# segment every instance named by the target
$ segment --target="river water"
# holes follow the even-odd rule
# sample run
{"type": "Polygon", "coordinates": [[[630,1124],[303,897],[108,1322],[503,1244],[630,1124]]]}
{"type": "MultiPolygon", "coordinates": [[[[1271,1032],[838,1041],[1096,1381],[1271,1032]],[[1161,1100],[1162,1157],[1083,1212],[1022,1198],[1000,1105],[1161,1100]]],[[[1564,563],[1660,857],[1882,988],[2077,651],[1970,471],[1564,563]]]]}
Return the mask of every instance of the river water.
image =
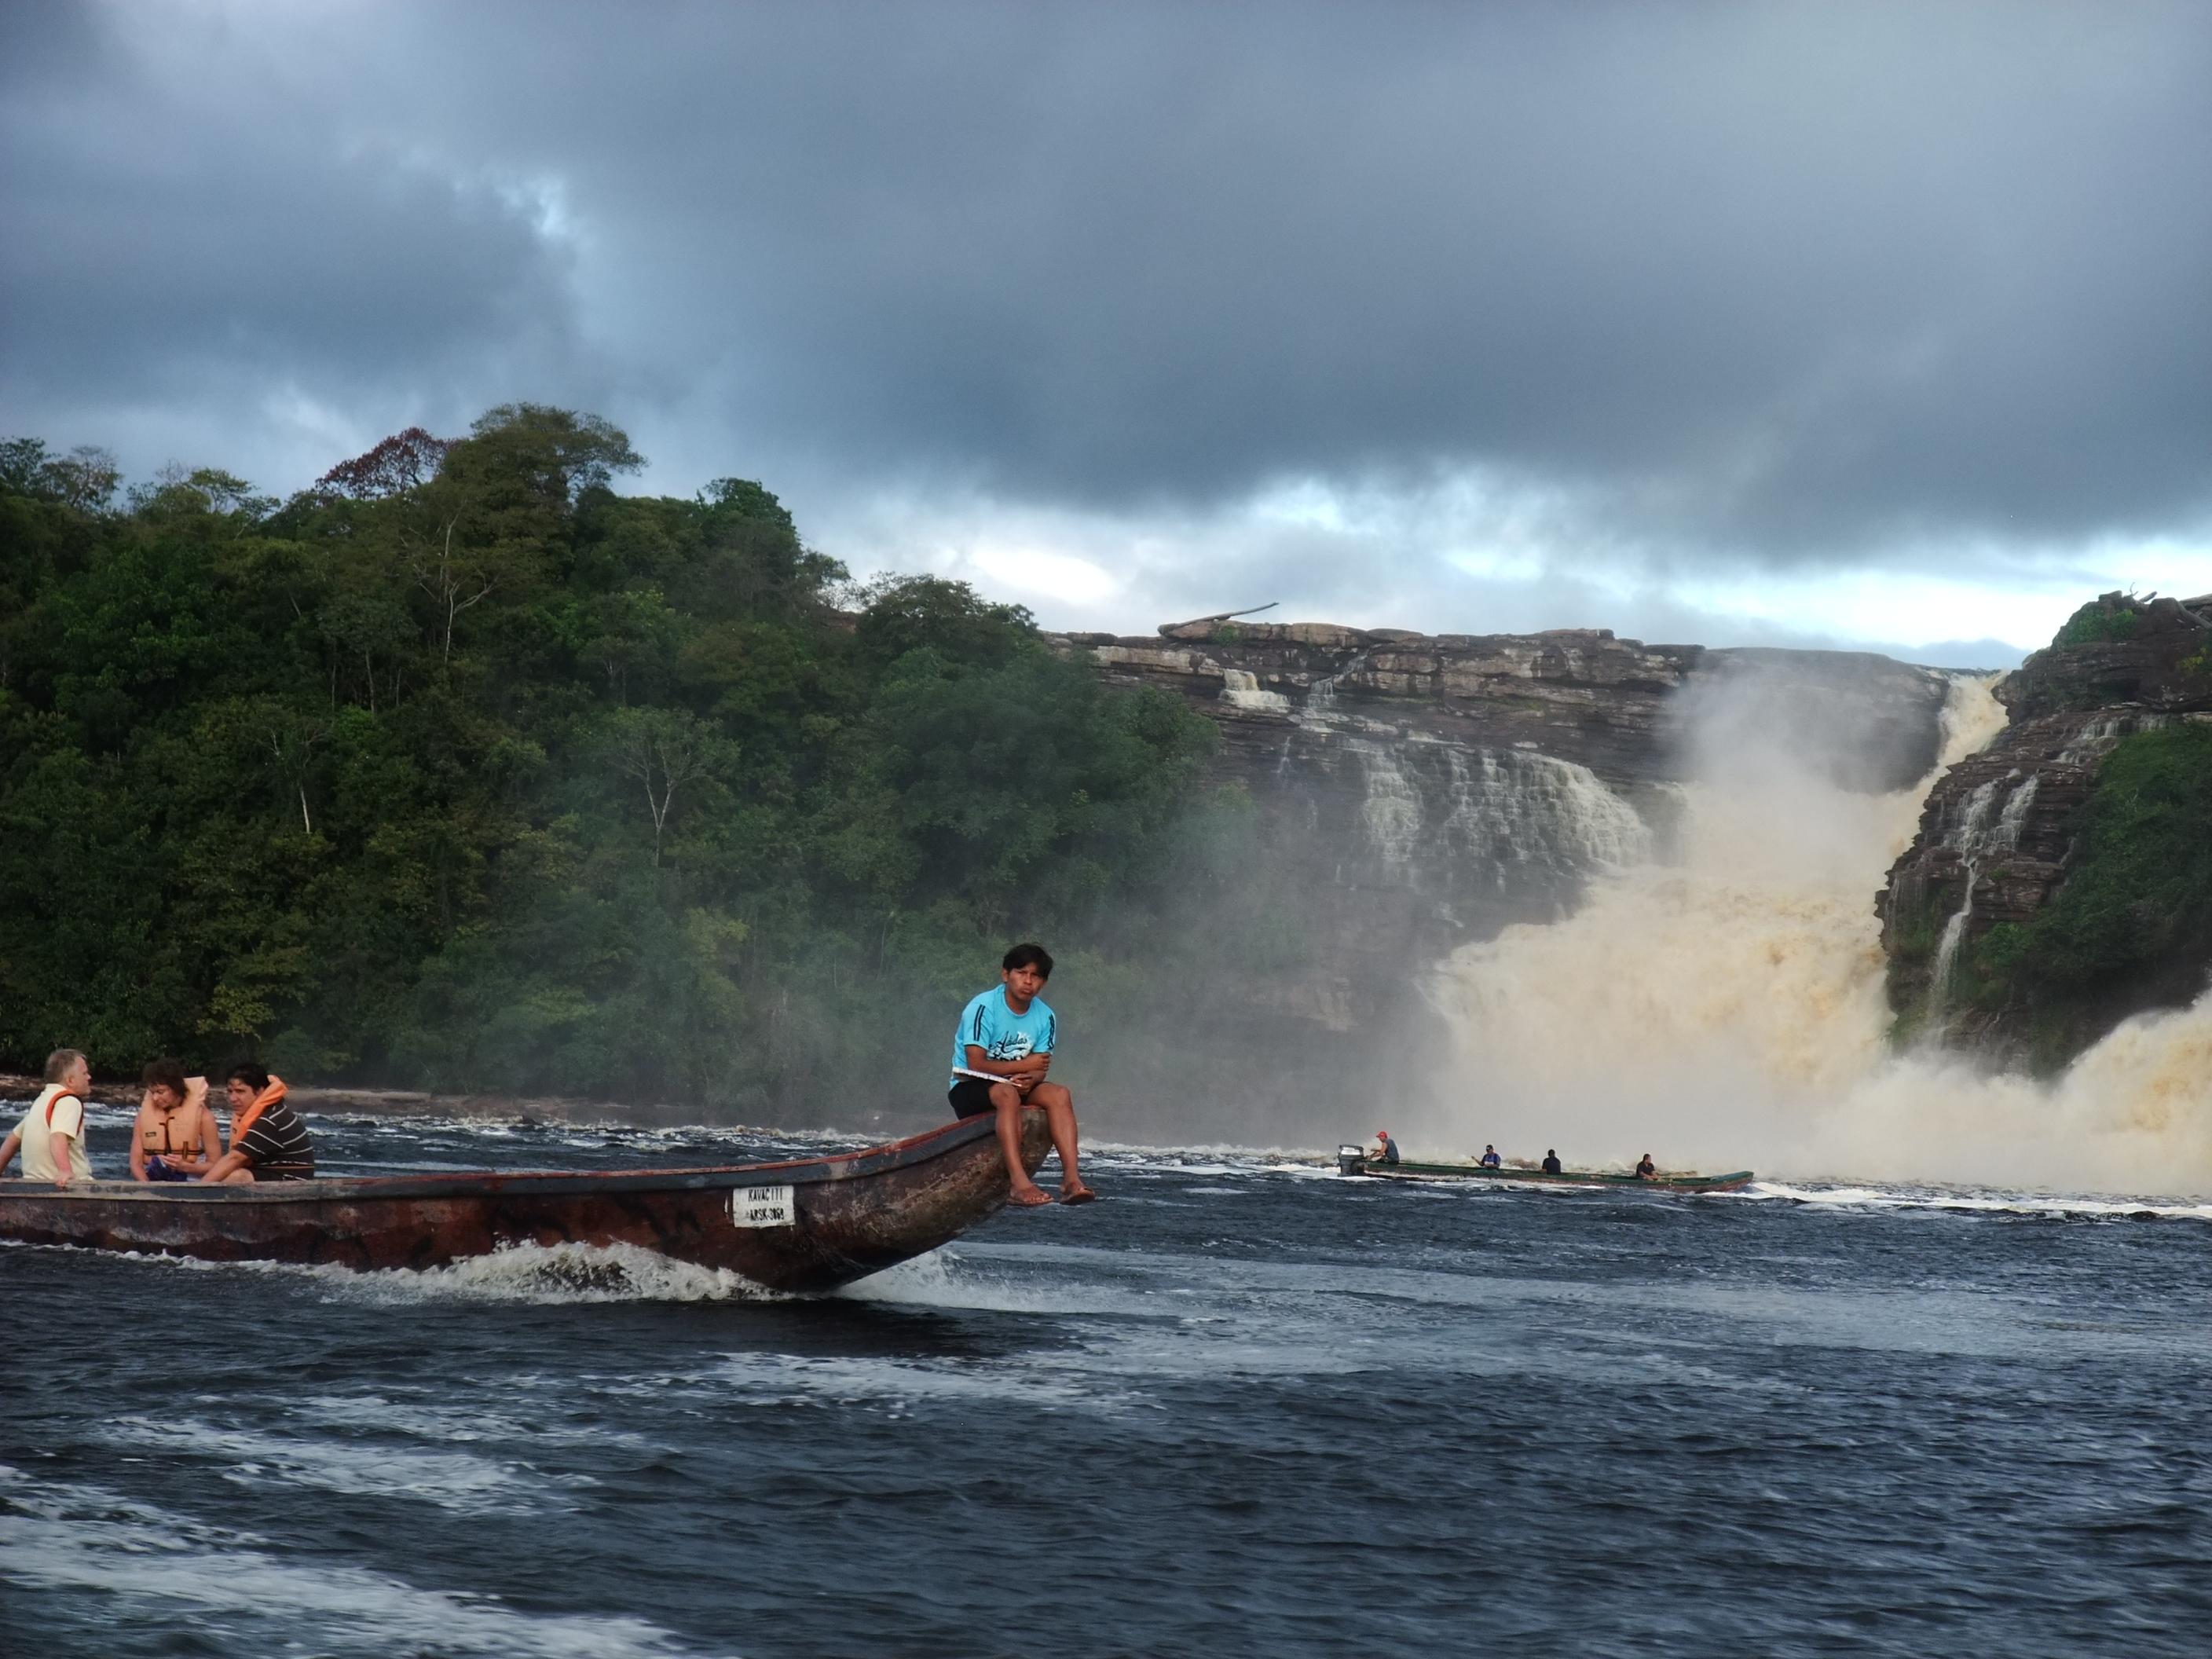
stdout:
{"type": "MultiPolygon", "coordinates": [[[[1101,1152],[1097,1206],[1001,1216],[951,1249],[825,1299],[777,1300],[656,1256],[526,1250],[431,1274],[201,1265],[0,1247],[5,1423],[0,1425],[0,1648],[13,1656],[590,1656],[1506,1654],[2202,1654],[2212,1610],[2212,1206],[1923,1189],[1763,1186],[1741,1197],[1501,1192],[1343,1180],[1311,1158],[1219,1150],[1101,1152]]],[[[772,1155],[849,1141],[701,1130],[636,1132],[313,1119],[330,1173],[424,1167],[623,1167],[772,1155]]],[[[95,1114],[94,1153],[124,1144],[126,1115],[95,1114]]]]}

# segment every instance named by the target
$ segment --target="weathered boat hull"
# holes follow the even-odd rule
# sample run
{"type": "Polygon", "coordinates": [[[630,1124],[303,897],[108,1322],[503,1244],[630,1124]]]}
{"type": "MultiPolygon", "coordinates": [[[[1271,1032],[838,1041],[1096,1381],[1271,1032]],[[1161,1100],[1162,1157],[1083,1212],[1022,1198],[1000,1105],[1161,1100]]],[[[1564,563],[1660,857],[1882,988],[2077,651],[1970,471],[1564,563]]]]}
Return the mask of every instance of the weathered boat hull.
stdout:
{"type": "Polygon", "coordinates": [[[1645,1178],[1629,1174],[1568,1170],[1555,1174],[1518,1168],[1487,1169],[1474,1164],[1443,1164],[1402,1162],[1390,1166],[1362,1158],[1351,1159],[1340,1165],[1344,1173],[1407,1181],[1462,1180],[1497,1184],[1548,1187],[1577,1187],[1697,1194],[1736,1191],[1748,1186],[1755,1178],[1753,1171],[1744,1170],[1717,1175],[1668,1174],[1645,1178]]]}
{"type": "MultiPolygon", "coordinates": [[[[185,1183],[91,1182],[58,1190],[48,1183],[0,1180],[0,1239],[112,1250],[171,1254],[209,1260],[331,1263],[362,1270],[434,1267],[516,1244],[630,1244],[790,1292],[827,1290],[939,1247],[1004,1206],[1010,1184],[991,1117],[981,1115],[885,1146],[818,1158],[705,1168],[613,1172],[483,1172],[216,1187],[185,1183]]],[[[1042,1112],[1024,1112],[1024,1164],[1034,1174],[1051,1148],[1042,1112]]]]}

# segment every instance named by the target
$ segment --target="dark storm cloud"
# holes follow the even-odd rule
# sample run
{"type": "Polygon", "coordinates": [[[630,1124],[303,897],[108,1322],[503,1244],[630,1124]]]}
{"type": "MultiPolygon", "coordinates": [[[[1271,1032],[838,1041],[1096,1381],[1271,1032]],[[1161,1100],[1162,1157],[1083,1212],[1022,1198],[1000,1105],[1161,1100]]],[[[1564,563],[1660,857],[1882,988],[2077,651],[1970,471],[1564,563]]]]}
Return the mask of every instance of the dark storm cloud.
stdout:
{"type": "Polygon", "coordinates": [[[535,233],[528,212],[488,185],[422,165],[386,134],[345,139],[313,99],[269,100],[258,85],[278,68],[236,35],[187,27],[169,37],[97,38],[89,25],[126,21],[78,15],[81,42],[50,77],[13,91],[5,118],[8,238],[0,246],[0,279],[8,300],[1,334],[13,404],[73,401],[103,393],[120,403],[166,402],[189,410],[217,386],[297,385],[342,399],[453,383],[462,401],[477,401],[502,353],[557,350],[571,333],[564,255],[535,233]],[[149,60],[165,47],[213,55],[228,74],[212,84],[149,60]]]}
{"type": "Polygon", "coordinates": [[[1661,557],[1880,558],[1952,539],[1963,571],[2110,535],[2197,528],[2212,504],[2212,15],[2194,6],[1049,7],[1011,6],[132,8],[14,12],[51,66],[8,96],[3,415],[19,427],[52,408],[190,406],[196,384],[283,383],[375,433],[428,406],[448,423],[516,395],[592,404],[629,425],[649,453],[706,471],[781,465],[852,488],[930,480],[1101,510],[1218,504],[1285,475],[1409,486],[1462,467],[1565,501],[1587,534],[1661,557]]]}

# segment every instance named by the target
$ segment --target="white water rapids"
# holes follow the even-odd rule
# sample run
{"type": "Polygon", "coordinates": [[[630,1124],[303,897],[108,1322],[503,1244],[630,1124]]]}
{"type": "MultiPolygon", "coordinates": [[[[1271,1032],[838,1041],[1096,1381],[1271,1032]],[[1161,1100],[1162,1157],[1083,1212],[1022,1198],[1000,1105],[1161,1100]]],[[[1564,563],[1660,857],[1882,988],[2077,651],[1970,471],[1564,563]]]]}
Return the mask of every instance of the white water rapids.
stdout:
{"type": "Polygon", "coordinates": [[[2212,1191],[2212,996],[2188,1009],[2129,1020],[2050,1085],[1990,1072],[1956,1054],[1892,1052],[1874,895],[1912,834],[1924,795],[1943,768],[1985,744],[2005,720],[1985,681],[1954,683],[1939,769],[1913,788],[1885,797],[1855,796],[1814,781],[1785,756],[1716,744],[1684,795],[1684,824],[1672,857],[1618,869],[1597,879],[1579,911],[1554,924],[1520,926],[1458,952],[1429,989],[1458,1030],[1460,1056],[1425,1113],[1406,1126],[1411,1151],[1459,1156],[1493,1141],[1510,1156],[1537,1157],[1554,1146],[1571,1165],[1622,1164],[1649,1149],[1664,1166],[1713,1170],[1751,1166],[1774,1176],[1978,1183],[2166,1194],[2212,1191]]]}

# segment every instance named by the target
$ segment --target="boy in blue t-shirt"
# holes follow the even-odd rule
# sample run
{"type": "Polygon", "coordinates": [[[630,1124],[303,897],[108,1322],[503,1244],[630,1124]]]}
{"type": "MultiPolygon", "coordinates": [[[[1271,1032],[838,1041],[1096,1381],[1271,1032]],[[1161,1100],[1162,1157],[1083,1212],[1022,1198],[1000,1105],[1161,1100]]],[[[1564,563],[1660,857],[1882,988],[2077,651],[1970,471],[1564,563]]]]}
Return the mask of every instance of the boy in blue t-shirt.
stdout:
{"type": "Polygon", "coordinates": [[[1056,1016],[1039,996],[1052,971],[1052,957],[1039,945],[1024,942],[1009,949],[1002,961],[1002,985],[973,997],[963,1010],[953,1041],[949,1101],[960,1118],[995,1112],[998,1136],[1012,1178],[1009,1203],[1027,1208],[1052,1201],[1029,1177],[1021,1161],[1019,1113],[1024,1104],[1044,1109],[1061,1165],[1060,1202],[1072,1204],[1091,1201],[1097,1194],[1081,1182],[1078,1161],[1078,1127],[1069,1090],[1045,1079],[1056,1043],[1056,1016]]]}

